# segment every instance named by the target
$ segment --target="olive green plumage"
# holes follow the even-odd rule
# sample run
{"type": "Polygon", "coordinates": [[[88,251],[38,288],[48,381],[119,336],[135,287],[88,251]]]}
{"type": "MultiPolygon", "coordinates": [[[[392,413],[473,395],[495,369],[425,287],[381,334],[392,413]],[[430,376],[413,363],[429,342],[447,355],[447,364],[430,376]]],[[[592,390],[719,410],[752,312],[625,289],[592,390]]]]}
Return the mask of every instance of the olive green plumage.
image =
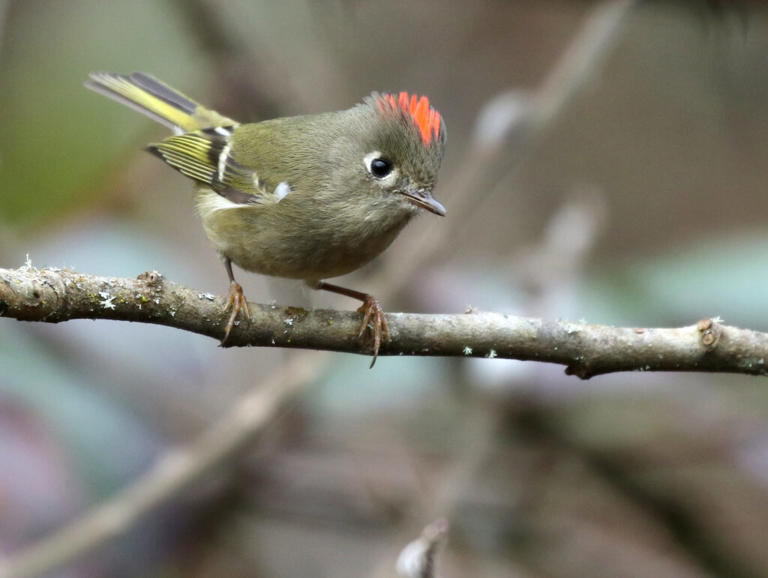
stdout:
{"type": "Polygon", "coordinates": [[[93,74],[88,86],[140,109],[151,116],[179,129],[183,133],[147,147],[179,170],[179,161],[170,156],[173,144],[186,146],[189,167],[180,171],[200,183],[197,205],[206,233],[218,251],[244,269],[270,275],[313,280],[341,275],[355,270],[382,252],[420,209],[404,192],[422,191],[427,195],[434,185],[443,153],[446,132],[442,125],[431,143],[425,145],[409,116],[397,110],[383,110],[377,103],[380,96],[375,94],[351,109],[331,113],[283,118],[242,125],[205,108],[148,75],[93,74]],[[363,161],[366,154],[376,151],[391,162],[398,175],[385,183],[373,177],[363,161]],[[219,155],[229,145],[228,161],[219,182],[219,155]],[[275,197],[274,191],[283,182],[291,189],[281,200],[275,197]],[[121,86],[131,91],[118,92],[121,86]]]}
{"type": "Polygon", "coordinates": [[[218,250],[244,269],[270,275],[311,280],[318,280],[348,273],[365,264],[386,248],[419,209],[403,195],[393,192],[394,188],[432,189],[437,171],[426,166],[427,158],[415,157],[387,142],[394,135],[384,133],[379,140],[364,133],[372,112],[368,105],[346,111],[310,117],[294,117],[241,126],[232,136],[232,158],[258,159],[257,177],[261,190],[253,191],[259,200],[254,204],[230,208],[217,193],[201,188],[197,198],[198,208],[208,235],[218,250]],[[390,189],[374,183],[363,162],[365,154],[378,150],[389,157],[395,166],[402,167],[401,175],[390,189]],[[274,202],[272,192],[284,181],[292,191],[278,202],[274,202]],[[248,232],[244,237],[241,228],[246,228],[248,232]]]}
{"type": "Polygon", "coordinates": [[[443,155],[446,133],[442,119],[423,97],[374,93],[350,109],[322,114],[281,118],[243,125],[206,108],[147,74],[93,73],[86,86],[135,109],[172,129],[176,135],[148,146],[148,150],[198,184],[196,203],[206,234],[229,267],[230,261],[249,271],[283,277],[304,279],[316,286],[319,280],[351,272],[381,253],[422,208],[442,216],[446,211],[431,195],[443,155]]]}

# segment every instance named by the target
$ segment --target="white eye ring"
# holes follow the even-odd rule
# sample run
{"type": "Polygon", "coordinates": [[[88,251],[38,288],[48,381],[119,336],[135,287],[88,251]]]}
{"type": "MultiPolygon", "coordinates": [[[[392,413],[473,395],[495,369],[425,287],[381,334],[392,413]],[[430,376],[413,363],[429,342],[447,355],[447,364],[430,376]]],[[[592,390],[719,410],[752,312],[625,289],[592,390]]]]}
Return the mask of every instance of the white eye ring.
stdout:
{"type": "Polygon", "coordinates": [[[394,182],[397,178],[398,172],[390,160],[379,151],[374,151],[367,154],[363,159],[366,169],[370,175],[383,184],[389,184],[394,182]]]}

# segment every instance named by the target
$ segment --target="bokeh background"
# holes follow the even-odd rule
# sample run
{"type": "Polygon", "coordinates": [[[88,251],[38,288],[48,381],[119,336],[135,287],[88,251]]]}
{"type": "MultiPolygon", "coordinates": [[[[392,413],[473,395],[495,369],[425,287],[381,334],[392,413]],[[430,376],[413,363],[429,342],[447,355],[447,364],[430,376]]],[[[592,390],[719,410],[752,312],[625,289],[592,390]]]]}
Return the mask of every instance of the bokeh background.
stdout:
{"type": "MultiPolygon", "coordinates": [[[[389,311],[455,312],[474,309],[629,326],[675,326],[718,315],[730,324],[768,331],[768,57],[768,12],[761,2],[386,1],[291,1],[137,0],[132,2],[0,0],[0,267],[57,266],[94,274],[132,277],[155,268],[170,279],[216,295],[227,291],[226,274],[196,221],[189,182],[140,149],[165,134],[163,127],[82,88],[89,70],[148,71],[233,118],[249,120],[346,108],[373,90],[406,90],[428,94],[448,124],[448,150],[436,195],[449,209],[446,219],[421,216],[378,261],[343,282],[381,297],[389,311]]],[[[372,372],[364,356],[318,353],[307,356],[314,378],[245,449],[97,550],[40,574],[55,577],[394,577],[397,553],[437,516],[445,516],[452,526],[437,568],[442,577],[755,577],[768,575],[768,385],[764,378],[700,374],[616,374],[581,382],[554,366],[487,359],[380,358],[372,372]]],[[[214,340],[162,327],[103,321],[80,321],[51,325],[0,320],[0,553],[8,559],[117,494],[175,447],[187,444],[227,415],[239,398],[282,370],[296,353],[273,349],[221,349],[214,340]]],[[[299,284],[239,273],[251,301],[351,309],[350,300],[308,292],[299,284]]]]}

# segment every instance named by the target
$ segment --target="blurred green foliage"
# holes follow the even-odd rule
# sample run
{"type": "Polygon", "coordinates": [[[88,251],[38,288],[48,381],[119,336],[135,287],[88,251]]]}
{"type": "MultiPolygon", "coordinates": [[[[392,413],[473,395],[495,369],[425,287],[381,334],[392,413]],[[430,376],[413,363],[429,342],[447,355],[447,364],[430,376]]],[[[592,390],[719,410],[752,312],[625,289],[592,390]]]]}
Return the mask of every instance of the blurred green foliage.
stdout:
{"type": "Polygon", "coordinates": [[[207,62],[181,24],[172,4],[146,0],[104,3],[94,0],[78,2],[13,2],[7,16],[13,25],[5,28],[0,55],[0,122],[4,133],[0,145],[0,219],[16,226],[31,226],[64,218],[88,204],[94,203],[106,184],[105,175],[124,164],[140,143],[138,138],[150,123],[83,89],[83,83],[92,69],[131,70],[141,63],[150,63],[156,74],[170,76],[181,86],[205,76],[207,62]]]}

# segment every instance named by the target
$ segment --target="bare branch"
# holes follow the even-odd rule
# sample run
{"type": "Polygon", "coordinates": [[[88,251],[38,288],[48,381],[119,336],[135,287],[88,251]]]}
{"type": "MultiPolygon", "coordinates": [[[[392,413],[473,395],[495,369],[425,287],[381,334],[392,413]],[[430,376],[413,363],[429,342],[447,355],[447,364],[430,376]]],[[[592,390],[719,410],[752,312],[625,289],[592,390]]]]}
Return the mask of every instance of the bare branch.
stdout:
{"type": "MultiPolygon", "coordinates": [[[[469,311],[461,315],[392,313],[387,315],[392,341],[382,346],[381,355],[485,357],[540,361],[565,365],[567,373],[584,378],[617,371],[698,371],[739,373],[766,375],[765,357],[768,353],[768,334],[724,325],[709,319],[682,328],[627,328],[526,318],[496,313],[469,311]]],[[[23,267],[18,269],[0,269],[0,315],[26,321],[60,322],[75,319],[108,319],[160,324],[220,339],[226,320],[222,299],[169,282],[156,272],[142,274],[136,279],[91,276],[63,270],[23,267]]],[[[234,329],[228,342],[229,346],[266,346],[315,349],[368,354],[357,336],[360,320],[358,313],[250,304],[251,318],[234,329]]]]}
{"type": "Polygon", "coordinates": [[[122,535],[133,527],[135,523],[205,475],[224,466],[246,449],[287,403],[311,382],[317,366],[304,355],[297,355],[279,371],[260,382],[258,387],[250,390],[214,425],[188,445],[166,452],[147,472],[108,501],[91,509],[68,525],[6,559],[0,558],[0,578],[33,578],[44,574],[122,535]]]}

